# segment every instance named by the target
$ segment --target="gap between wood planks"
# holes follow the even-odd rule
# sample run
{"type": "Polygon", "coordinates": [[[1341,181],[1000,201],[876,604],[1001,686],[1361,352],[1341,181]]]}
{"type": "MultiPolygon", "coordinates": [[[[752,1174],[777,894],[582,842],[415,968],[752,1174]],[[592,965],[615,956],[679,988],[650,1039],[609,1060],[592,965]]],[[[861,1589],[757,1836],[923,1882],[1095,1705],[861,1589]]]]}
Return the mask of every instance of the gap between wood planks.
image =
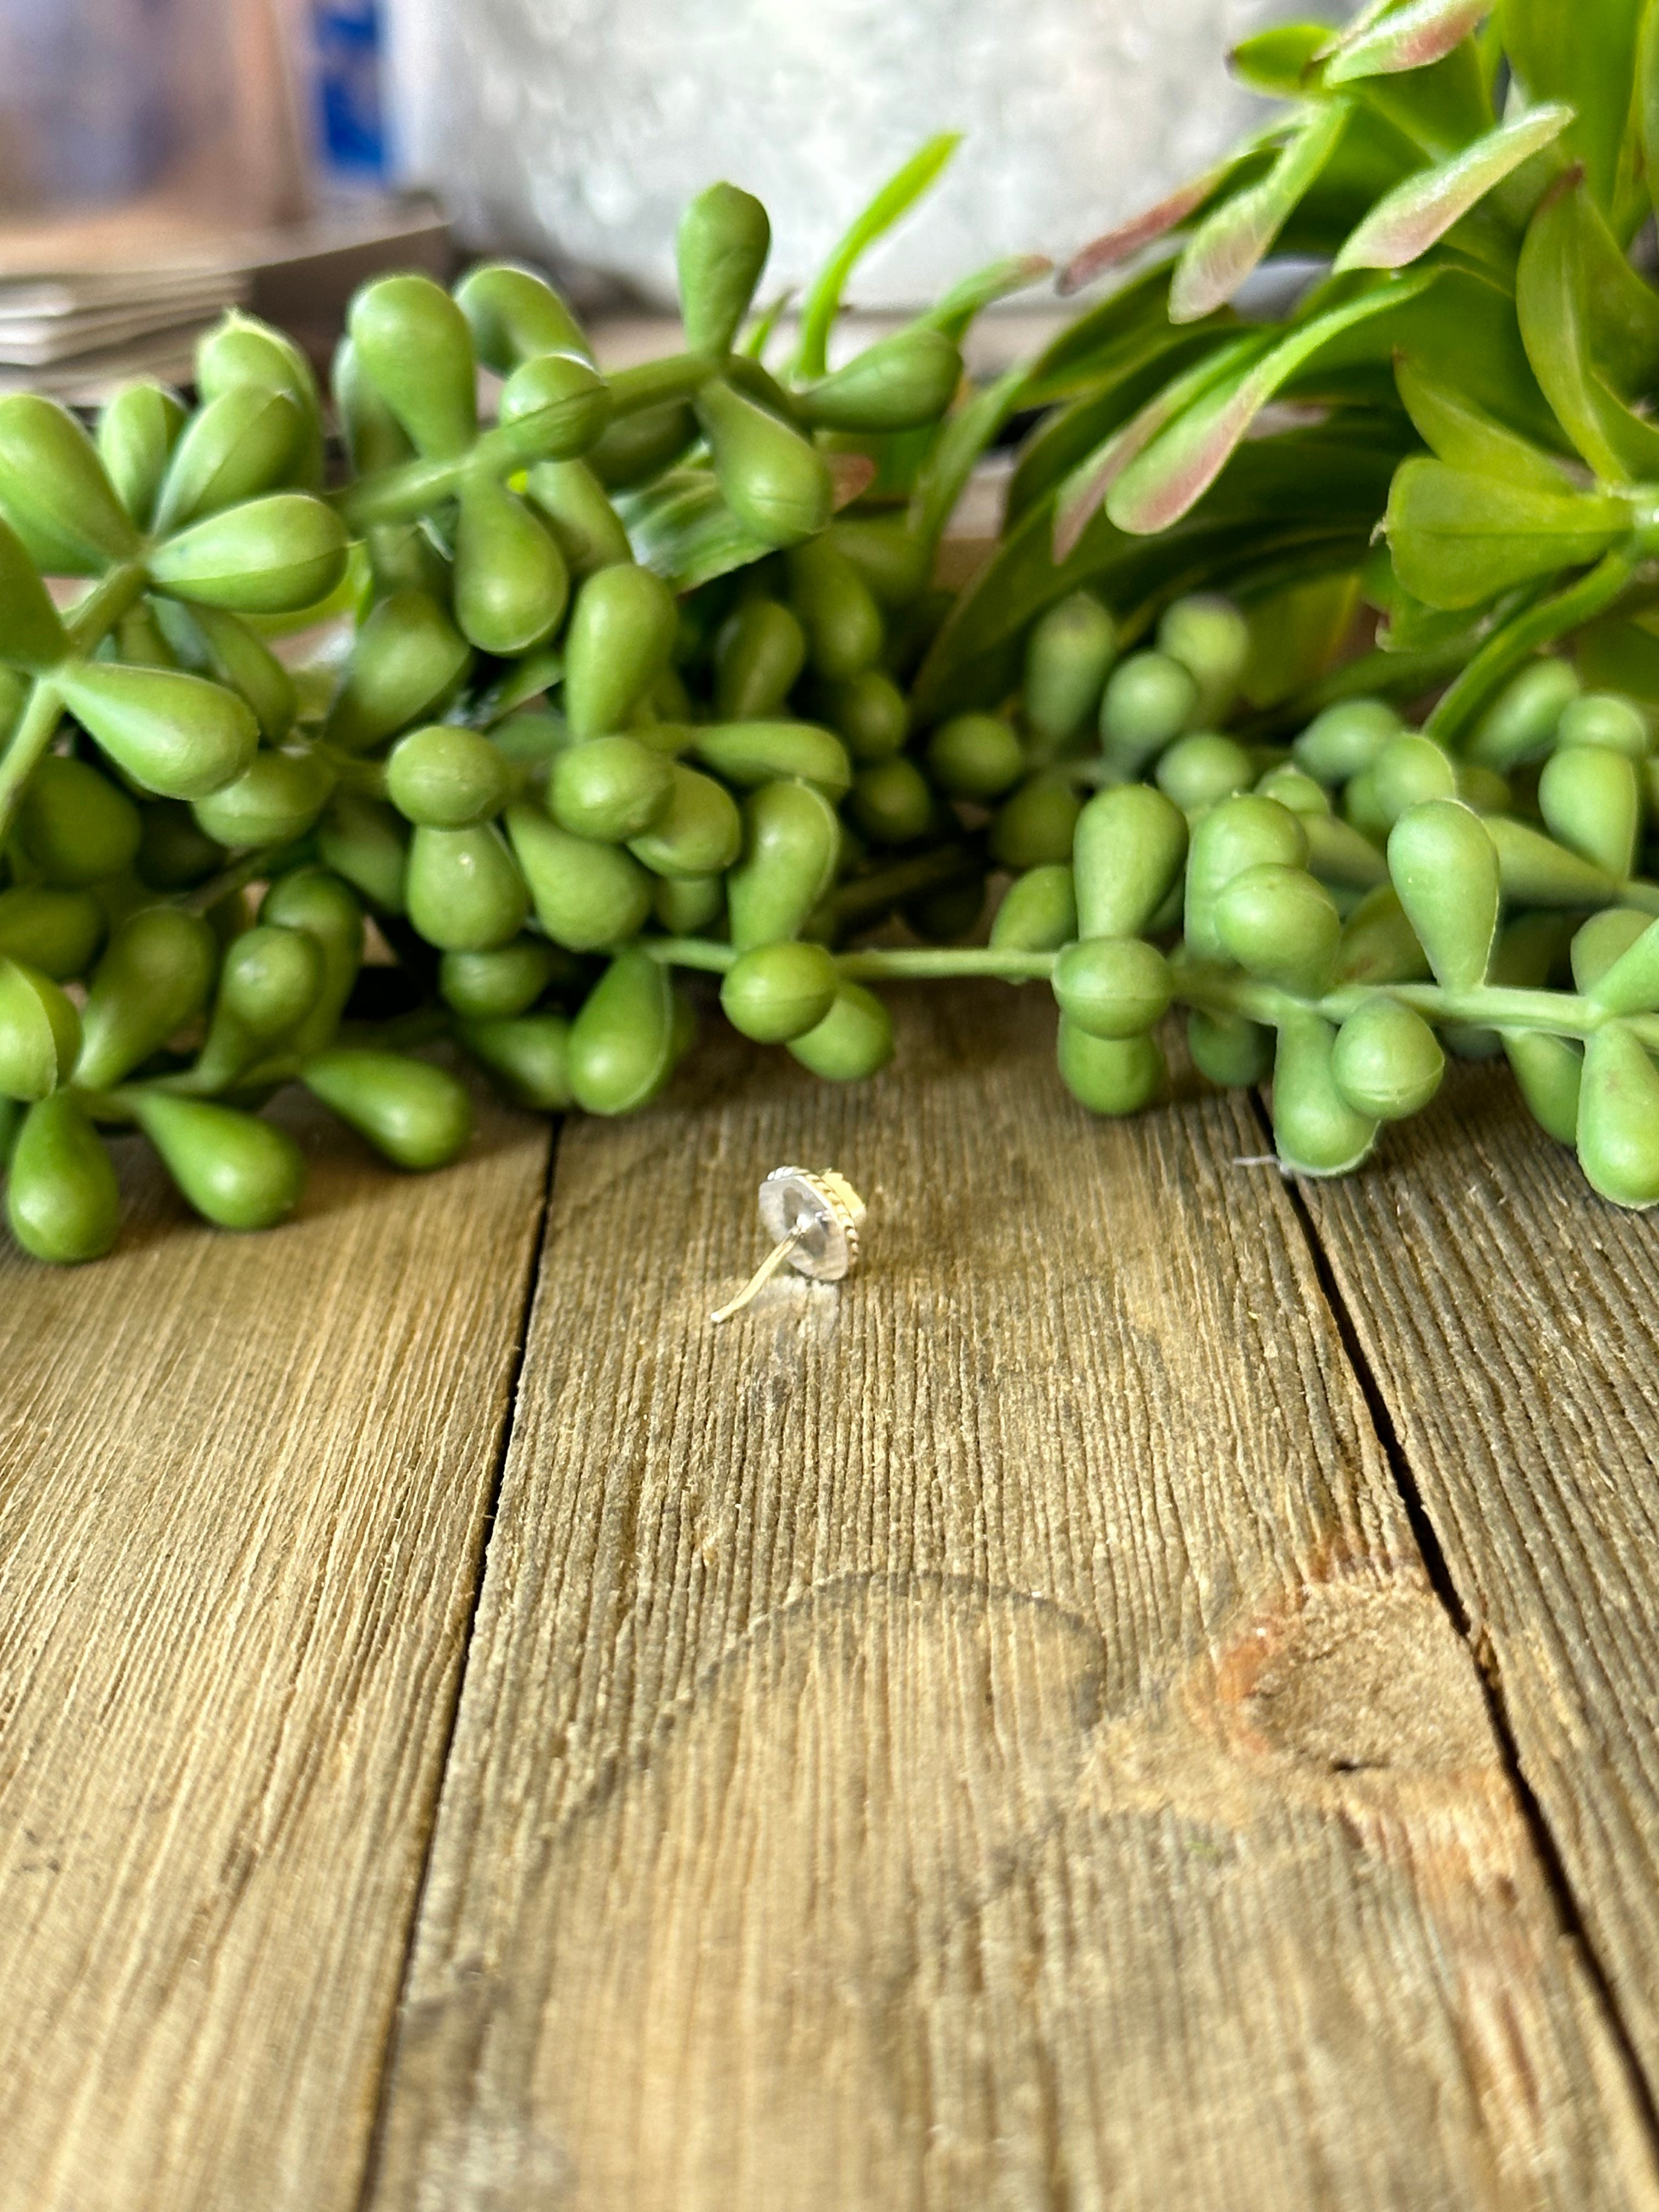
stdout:
{"type": "Polygon", "coordinates": [[[543,1269],[563,1123],[561,1120],[551,1130],[537,1225],[513,1346],[505,1414],[476,1560],[475,1576],[449,1711],[445,1718],[442,1745],[433,1799],[433,1815],[422,1850],[420,1872],[407,1924],[398,1978],[398,1992],[376,2072],[374,2114],[357,2197],[358,2205],[367,2204],[375,2183],[387,2110],[391,2059],[395,2045],[398,2017],[405,2001],[419,1929],[422,1919],[438,1829],[437,1811],[447,1772],[475,1639],[477,1615],[486,1583],[489,1553],[516,1417],[520,1387],[543,1269]]]}
{"type": "MultiPolygon", "coordinates": [[[[1498,1658],[1488,1638],[1477,1632],[1450,1569],[1445,1551],[1330,1262],[1297,1176],[1283,1176],[1289,1201],[1307,1245],[1310,1259],[1421,1555],[1429,1582],[1456,1632],[1470,1651],[1503,1765],[1555,1905],[1562,1936],[1578,1951],[1650,2139],[1659,2151],[1659,2106],[1614,1995],[1611,1978],[1586,1926],[1561,1851],[1538,1796],[1526,1776],[1507,1708],[1498,1658]]],[[[1252,1093],[1253,1108],[1269,1146],[1273,1141],[1271,1114],[1260,1090],[1252,1093]]]]}

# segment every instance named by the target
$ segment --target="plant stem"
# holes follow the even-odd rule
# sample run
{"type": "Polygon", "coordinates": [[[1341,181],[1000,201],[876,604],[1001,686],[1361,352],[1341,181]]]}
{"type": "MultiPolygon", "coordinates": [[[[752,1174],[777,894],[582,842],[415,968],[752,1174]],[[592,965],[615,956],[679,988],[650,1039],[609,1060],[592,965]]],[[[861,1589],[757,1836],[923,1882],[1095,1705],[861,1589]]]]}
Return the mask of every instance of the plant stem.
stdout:
{"type": "MultiPolygon", "coordinates": [[[[483,432],[467,453],[443,459],[417,459],[353,483],[331,495],[337,511],[354,532],[378,524],[414,521],[455,495],[470,470],[477,468],[491,476],[506,476],[539,459],[534,429],[527,422],[483,432]]],[[[653,406],[690,400],[717,371],[717,364],[689,354],[619,372],[609,380],[614,419],[653,406]]]]}
{"type": "Polygon", "coordinates": [[[128,562],[110,568],[76,606],[69,610],[66,621],[71,659],[85,659],[143,595],[148,582],[147,570],[142,562],[128,562]]]}
{"type": "Polygon", "coordinates": [[[222,898],[259,879],[283,853],[291,850],[294,840],[283,845],[248,849],[212,875],[172,902],[189,912],[204,915],[222,898]]]}
{"type": "Polygon", "coordinates": [[[711,359],[687,353],[667,357],[616,372],[607,379],[612,402],[612,420],[655,407],[690,400],[719,373],[720,364],[711,359]]]}
{"type": "Polygon", "coordinates": [[[7,836],[27,781],[52,742],[63,708],[62,696],[49,676],[35,678],[25,709],[0,760],[0,842],[7,836]]]}
{"type": "Polygon", "coordinates": [[[385,799],[386,785],[386,767],[384,761],[368,759],[349,752],[319,738],[312,738],[305,748],[310,754],[324,762],[334,777],[336,787],[366,797],[385,799]]]}
{"type": "MultiPolygon", "coordinates": [[[[63,708],[63,697],[51,673],[36,676],[27,705],[0,759],[0,844],[7,836],[28,779],[53,742],[63,708]]],[[[65,625],[70,646],[68,659],[84,659],[143,592],[147,574],[141,562],[125,562],[111,568],[70,614],[65,625]]]]}
{"type": "MultiPolygon", "coordinates": [[[[848,980],[868,981],[991,976],[1014,982],[1046,978],[1052,972],[1055,955],[993,947],[893,947],[866,949],[836,955],[836,968],[848,980]]],[[[707,939],[666,938],[641,939],[641,949],[663,963],[715,973],[726,972],[740,956],[733,946],[707,939]]]]}
{"type": "Polygon", "coordinates": [[[712,940],[670,937],[640,939],[640,948],[661,963],[709,973],[725,974],[739,957],[734,947],[712,940]]]}
{"type": "MultiPolygon", "coordinates": [[[[1380,994],[1390,995],[1433,1022],[1512,1030],[1536,1030],[1568,1037],[1586,1038],[1613,1018],[1626,1020],[1651,1048],[1659,1049],[1659,1016],[1616,1017],[1589,998],[1568,993],[1485,985],[1455,991],[1434,983],[1352,984],[1307,1000],[1239,971],[1176,956],[1170,963],[1175,1002],[1214,1015],[1237,1015],[1273,1028],[1300,1014],[1314,1013],[1337,1025],[1380,994]]],[[[877,947],[837,955],[836,968],[848,981],[872,981],[987,976],[1016,983],[1051,978],[1056,953],[988,947],[877,947]]],[[[705,939],[663,938],[642,940],[642,949],[662,963],[714,973],[726,973],[739,956],[731,945],[705,939]]]]}
{"type": "Polygon", "coordinates": [[[964,845],[949,845],[896,862],[862,878],[854,878],[837,888],[823,904],[832,926],[844,927],[868,915],[882,913],[901,900],[982,873],[984,862],[978,852],[964,845]]]}
{"type": "Polygon", "coordinates": [[[1340,987],[1314,1000],[1304,1000],[1236,971],[1177,957],[1171,963],[1176,1000],[1210,1014],[1237,1014],[1268,1026],[1277,1026],[1297,1013],[1314,1013],[1338,1025],[1381,993],[1391,996],[1436,1023],[1473,1025],[1497,1030],[1540,1031],[1566,1037],[1586,1038],[1613,1018],[1626,1020],[1650,1048],[1659,1048],[1659,1016],[1616,1017],[1590,999],[1565,992],[1483,985],[1459,991],[1432,983],[1356,984],[1340,987]]]}
{"type": "Polygon", "coordinates": [[[896,947],[851,951],[837,956],[837,969],[850,980],[868,981],[989,976],[1016,983],[1046,979],[1053,973],[1055,954],[988,946],[984,947],[896,947]]]}
{"type": "Polygon", "coordinates": [[[332,503],[348,526],[356,533],[374,525],[413,521],[431,511],[455,492],[471,458],[468,455],[441,460],[417,459],[359,480],[332,495],[332,503]]]}

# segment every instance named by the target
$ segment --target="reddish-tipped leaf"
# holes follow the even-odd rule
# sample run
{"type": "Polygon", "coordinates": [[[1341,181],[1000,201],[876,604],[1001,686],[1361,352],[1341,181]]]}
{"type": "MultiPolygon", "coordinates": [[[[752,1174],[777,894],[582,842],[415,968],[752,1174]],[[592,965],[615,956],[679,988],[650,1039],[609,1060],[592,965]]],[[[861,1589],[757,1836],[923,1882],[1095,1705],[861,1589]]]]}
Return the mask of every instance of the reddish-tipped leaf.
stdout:
{"type": "Polygon", "coordinates": [[[1054,552],[1056,562],[1068,557],[1120,476],[1164,431],[1211,389],[1256,357],[1264,341],[1258,336],[1237,340],[1174,380],[1126,422],[1113,430],[1067,477],[1057,493],[1054,526],[1054,552]]]}
{"type": "Polygon", "coordinates": [[[1572,119],[1572,109],[1556,104],[1528,111],[1514,122],[1499,126],[1452,158],[1416,173],[1384,196],[1350,235],[1334,264],[1337,271],[1364,268],[1399,268],[1408,264],[1433,246],[1494,186],[1560,135],[1572,119]]]}
{"type": "Polygon", "coordinates": [[[1351,112],[1347,101],[1340,99],[1315,106],[1304,119],[1265,179],[1224,200],[1196,231],[1178,263],[1170,287],[1169,313],[1173,323],[1196,321],[1228,301],[1268,252],[1281,228],[1334,152],[1351,112]]]}
{"type": "Polygon", "coordinates": [[[1411,0],[1376,19],[1370,12],[1325,49],[1324,83],[1333,85],[1375,76],[1395,74],[1428,66],[1452,52],[1490,10],[1491,0],[1411,0]]]}
{"type": "Polygon", "coordinates": [[[1165,528],[1188,511],[1212,484],[1264,406],[1322,349],[1358,324],[1395,308],[1432,282],[1432,271],[1390,285],[1321,316],[1293,332],[1236,380],[1208,392],[1143,450],[1123,459],[1109,489],[1108,512],[1116,526],[1133,535],[1150,535],[1165,528]]]}

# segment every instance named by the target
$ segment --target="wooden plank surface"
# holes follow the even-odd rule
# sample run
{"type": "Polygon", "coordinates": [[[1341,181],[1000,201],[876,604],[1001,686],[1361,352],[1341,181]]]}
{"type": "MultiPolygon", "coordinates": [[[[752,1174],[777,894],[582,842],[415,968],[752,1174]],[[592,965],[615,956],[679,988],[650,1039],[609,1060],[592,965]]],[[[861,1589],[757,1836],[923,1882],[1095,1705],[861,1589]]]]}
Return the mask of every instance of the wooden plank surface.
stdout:
{"type": "Polygon", "coordinates": [[[75,1273],[0,1255],[0,2206],[11,2212],[324,2212],[355,2203],[453,1699],[545,1186],[547,1129],[492,1109],[464,1164],[427,1180],[397,1177],[316,1109],[293,1113],[316,1163],[302,1214],[277,1232],[241,1240],[195,1223],[134,1139],[121,1146],[133,1212],[113,1257],[75,1273]]]}
{"type": "Polygon", "coordinates": [[[1608,1206],[1587,1188],[1572,1158],[1533,1127],[1506,1073],[1457,1071],[1432,1112],[1395,1135],[1378,1164],[1349,1183],[1307,1187],[1308,1205],[1474,1635],[1486,1654],[1521,1760],[1652,2089],[1659,2094],[1659,1222],[1608,1206]]]}
{"type": "Polygon", "coordinates": [[[1284,1189],[1236,1159],[1262,1149],[1247,1105],[1212,1099],[1120,1127],[1091,1123],[1056,1087],[1040,994],[908,995],[896,1068],[877,1086],[838,1091],[731,1046],[705,1046],[691,1082],[635,1124],[567,1131],[513,1435],[367,2201],[382,2212],[745,2212],[745,2208],[1094,2208],[1654,2207],[1652,2148],[1615,2035],[1531,1847],[1468,1651],[1430,1586],[1284,1189]],[[754,1184],[784,1159],[841,1167],[872,1201],[867,1270],[840,1292],[783,1280],[724,1331],[705,1318],[755,1261],[754,1184]]]}

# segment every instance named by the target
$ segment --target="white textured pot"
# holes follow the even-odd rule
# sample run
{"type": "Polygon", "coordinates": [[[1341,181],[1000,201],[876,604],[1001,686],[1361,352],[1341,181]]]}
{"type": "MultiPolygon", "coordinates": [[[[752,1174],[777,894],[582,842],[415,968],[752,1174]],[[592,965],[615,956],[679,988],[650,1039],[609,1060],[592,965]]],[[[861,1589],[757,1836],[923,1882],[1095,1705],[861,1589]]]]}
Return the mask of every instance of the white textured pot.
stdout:
{"type": "Polygon", "coordinates": [[[1285,9],[1284,0],[392,0],[391,33],[394,115],[408,173],[440,189],[465,236],[614,273],[652,299],[672,300],[673,224],[686,198],[719,175],[759,193],[775,221],[774,280],[803,276],[876,184],[933,131],[959,127],[969,139],[933,200],[870,257],[856,283],[866,305],[909,305],[995,254],[1036,250],[1060,255],[1200,167],[1261,107],[1225,77],[1224,49],[1285,9]]]}

